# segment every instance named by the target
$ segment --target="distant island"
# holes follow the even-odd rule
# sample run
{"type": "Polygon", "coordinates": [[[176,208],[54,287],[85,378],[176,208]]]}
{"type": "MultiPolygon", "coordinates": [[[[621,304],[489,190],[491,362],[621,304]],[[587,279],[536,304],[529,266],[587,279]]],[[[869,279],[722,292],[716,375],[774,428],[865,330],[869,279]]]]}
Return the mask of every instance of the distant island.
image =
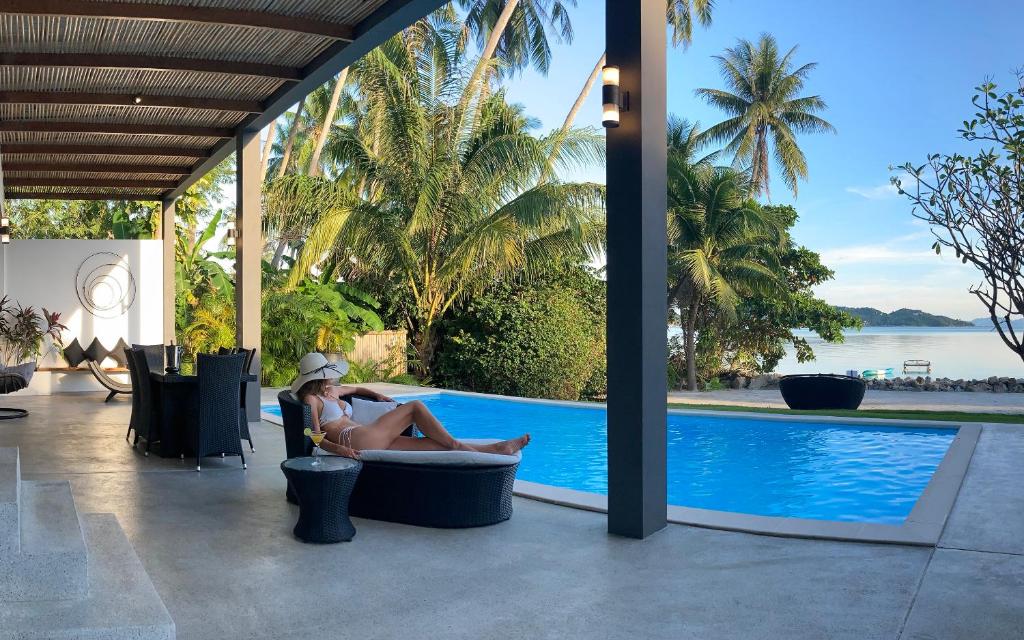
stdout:
{"type": "MultiPolygon", "coordinates": [[[[993,328],[992,320],[988,317],[981,318],[978,318],[973,321],[974,326],[993,328]]],[[[1024,330],[1024,320],[1016,320],[1010,323],[1015,331],[1019,331],[1024,330]]]]}
{"type": "Polygon", "coordinates": [[[974,326],[974,323],[939,315],[930,314],[919,310],[904,308],[888,313],[869,307],[854,308],[841,306],[837,308],[861,319],[865,327],[896,327],[900,326],[937,327],[967,327],[974,326]]]}

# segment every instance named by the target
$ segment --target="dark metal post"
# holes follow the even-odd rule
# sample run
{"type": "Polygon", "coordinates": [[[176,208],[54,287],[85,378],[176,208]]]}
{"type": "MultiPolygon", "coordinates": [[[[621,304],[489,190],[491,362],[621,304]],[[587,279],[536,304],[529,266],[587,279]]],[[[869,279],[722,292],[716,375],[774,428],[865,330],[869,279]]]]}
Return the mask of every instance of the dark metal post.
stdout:
{"type": "Polygon", "coordinates": [[[620,91],[628,96],[628,111],[621,112],[619,128],[607,129],[608,439],[608,532],[641,539],[667,526],[666,448],[667,268],[666,244],[667,168],[666,117],[666,29],[664,0],[606,0],[606,46],[608,63],[620,68],[620,91]]]}
{"type": "MultiPolygon", "coordinates": [[[[261,262],[263,247],[261,216],[261,177],[259,169],[260,140],[258,131],[246,131],[236,135],[236,260],[235,264],[236,346],[256,349],[251,372],[259,376],[261,358],[261,262]]],[[[257,420],[260,413],[260,384],[247,384],[246,411],[250,420],[257,420]]]]}
{"type": "Polygon", "coordinates": [[[176,276],[175,269],[176,215],[176,201],[171,199],[162,201],[160,235],[162,243],[163,297],[163,343],[167,345],[175,341],[176,332],[175,321],[176,276]]]}

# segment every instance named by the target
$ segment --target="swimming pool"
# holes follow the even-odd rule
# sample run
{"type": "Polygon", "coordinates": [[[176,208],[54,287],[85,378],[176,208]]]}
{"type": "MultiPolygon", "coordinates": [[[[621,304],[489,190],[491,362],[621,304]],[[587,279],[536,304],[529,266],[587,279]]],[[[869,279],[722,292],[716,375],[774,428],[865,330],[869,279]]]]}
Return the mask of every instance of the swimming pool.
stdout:
{"type": "MultiPolygon", "coordinates": [[[[956,429],[869,425],[670,413],[668,417],[668,500],[671,505],[766,516],[899,525],[907,518],[957,434],[956,429]]],[[[418,396],[456,436],[510,438],[527,431],[534,437],[517,474],[522,480],[600,494],[607,494],[606,411],[600,406],[592,407],[446,393],[418,396]]],[[[262,410],[279,415],[279,407],[267,404],[262,410]]]]}

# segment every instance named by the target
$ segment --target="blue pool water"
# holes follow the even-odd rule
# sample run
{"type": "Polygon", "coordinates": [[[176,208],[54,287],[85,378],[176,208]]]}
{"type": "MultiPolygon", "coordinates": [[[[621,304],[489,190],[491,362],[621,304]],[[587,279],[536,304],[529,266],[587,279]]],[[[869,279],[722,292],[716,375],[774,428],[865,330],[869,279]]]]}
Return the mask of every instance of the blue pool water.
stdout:
{"type": "MultiPolygon", "coordinates": [[[[956,435],[953,429],[903,428],[672,414],[668,415],[668,492],[669,504],[760,515],[895,524],[904,522],[956,435]]],[[[519,479],[602,494],[607,492],[606,414],[603,409],[444,394],[418,396],[454,435],[466,438],[483,437],[510,438],[529,431],[533,436],[518,473],[519,479]]],[[[278,406],[264,406],[264,410],[280,415],[278,406]]]]}

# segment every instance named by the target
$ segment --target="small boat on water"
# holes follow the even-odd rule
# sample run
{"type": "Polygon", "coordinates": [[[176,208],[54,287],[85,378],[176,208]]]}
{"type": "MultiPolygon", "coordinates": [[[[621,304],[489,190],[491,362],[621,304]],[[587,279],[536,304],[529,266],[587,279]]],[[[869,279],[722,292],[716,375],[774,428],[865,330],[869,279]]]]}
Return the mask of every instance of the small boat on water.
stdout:
{"type": "Polygon", "coordinates": [[[862,376],[865,378],[882,378],[894,376],[894,368],[890,367],[888,368],[867,369],[862,371],[862,376]]]}
{"type": "Polygon", "coordinates": [[[905,360],[903,364],[903,374],[918,372],[932,373],[932,363],[927,360],[913,359],[911,360],[905,360]]]}

